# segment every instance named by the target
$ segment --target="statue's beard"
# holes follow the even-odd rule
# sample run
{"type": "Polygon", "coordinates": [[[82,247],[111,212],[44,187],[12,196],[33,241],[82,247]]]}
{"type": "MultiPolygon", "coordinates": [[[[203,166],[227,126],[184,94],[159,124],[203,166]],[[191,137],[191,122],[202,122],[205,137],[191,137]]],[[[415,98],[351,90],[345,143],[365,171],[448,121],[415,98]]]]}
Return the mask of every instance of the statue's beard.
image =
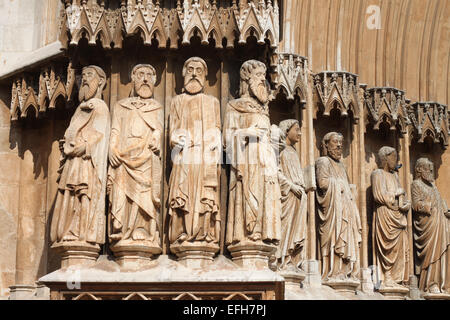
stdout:
{"type": "Polygon", "coordinates": [[[148,99],[152,97],[153,93],[153,89],[147,84],[141,84],[139,87],[135,86],[136,93],[138,96],[144,99],[148,99]]]}
{"type": "Polygon", "coordinates": [[[328,149],[328,155],[335,160],[340,160],[342,156],[342,150],[340,149],[335,148],[333,149],[328,149]]]}
{"type": "Polygon", "coordinates": [[[204,87],[203,83],[198,79],[196,78],[189,78],[191,79],[186,79],[185,84],[185,89],[188,93],[192,94],[196,94],[201,93],[204,87]]]}
{"type": "Polygon", "coordinates": [[[269,94],[265,84],[258,81],[254,81],[250,80],[250,89],[253,95],[258,99],[260,103],[265,104],[267,103],[269,98],[269,94]]]}
{"type": "Polygon", "coordinates": [[[96,95],[98,87],[98,81],[94,80],[92,82],[83,84],[80,89],[79,92],[79,100],[80,102],[87,101],[91,99],[96,95]]]}
{"type": "Polygon", "coordinates": [[[434,183],[434,178],[432,174],[428,173],[428,174],[426,173],[424,174],[422,174],[424,180],[430,183],[430,184],[433,183],[434,183]]]}

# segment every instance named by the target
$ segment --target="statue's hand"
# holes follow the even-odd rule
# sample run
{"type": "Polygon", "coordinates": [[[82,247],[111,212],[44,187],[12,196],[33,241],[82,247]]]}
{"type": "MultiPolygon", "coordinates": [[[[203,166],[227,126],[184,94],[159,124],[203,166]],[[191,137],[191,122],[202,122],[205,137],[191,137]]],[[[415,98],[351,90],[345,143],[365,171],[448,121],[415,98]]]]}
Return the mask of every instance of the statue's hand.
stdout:
{"type": "Polygon", "coordinates": [[[83,156],[86,152],[86,144],[84,143],[79,143],[73,148],[72,155],[75,157],[79,157],[83,156]]]}
{"type": "Polygon", "coordinates": [[[150,149],[153,153],[158,154],[160,153],[160,150],[158,141],[154,138],[153,137],[150,141],[149,146],[150,149]]]}
{"type": "Polygon", "coordinates": [[[406,193],[404,189],[402,188],[398,188],[395,195],[397,196],[406,195],[406,193]]]}
{"type": "Polygon", "coordinates": [[[411,203],[408,199],[407,202],[406,200],[400,208],[400,211],[406,212],[410,210],[411,206],[411,203]]]}
{"type": "Polygon", "coordinates": [[[109,156],[109,160],[113,168],[116,168],[120,166],[121,162],[120,157],[116,148],[112,147],[109,156]]]}
{"type": "Polygon", "coordinates": [[[292,185],[291,190],[297,198],[301,199],[303,194],[303,188],[301,186],[297,185],[293,184],[295,185],[292,185]]]}
{"type": "Polygon", "coordinates": [[[182,149],[186,146],[187,140],[186,135],[182,134],[180,134],[174,139],[173,140],[174,145],[179,148],[182,149]]]}

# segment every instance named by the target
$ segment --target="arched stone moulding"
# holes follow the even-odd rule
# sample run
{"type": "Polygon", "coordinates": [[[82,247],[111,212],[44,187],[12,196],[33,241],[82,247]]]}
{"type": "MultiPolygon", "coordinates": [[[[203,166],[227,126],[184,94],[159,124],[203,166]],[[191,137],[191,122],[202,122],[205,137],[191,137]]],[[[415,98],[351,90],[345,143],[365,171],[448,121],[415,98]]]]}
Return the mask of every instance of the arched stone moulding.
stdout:
{"type": "Polygon", "coordinates": [[[407,114],[408,103],[405,97],[405,92],[399,89],[390,87],[376,87],[365,90],[364,95],[364,106],[368,112],[368,120],[374,130],[379,130],[382,123],[384,123],[389,125],[390,130],[396,130],[399,128],[402,134],[406,133],[411,122],[407,114]]]}
{"type": "Polygon", "coordinates": [[[349,111],[352,111],[355,122],[358,122],[359,118],[358,88],[358,75],[349,72],[341,71],[324,71],[314,75],[314,83],[315,91],[318,97],[319,104],[323,109],[323,116],[330,116],[331,110],[337,108],[342,116],[347,117],[349,111]]]}
{"type": "Polygon", "coordinates": [[[437,144],[441,144],[444,149],[447,149],[448,145],[449,127],[449,115],[448,106],[435,102],[415,102],[408,107],[408,115],[414,127],[413,134],[417,139],[418,143],[423,143],[427,140],[437,144]]]}
{"type": "Polygon", "coordinates": [[[208,44],[214,38],[216,48],[222,48],[222,43],[225,38],[229,48],[234,47],[235,39],[240,44],[246,43],[246,39],[253,34],[257,39],[258,43],[263,44],[268,40],[272,48],[277,48],[279,41],[279,0],[232,0],[230,6],[218,0],[179,0],[175,1],[163,0],[64,0],[65,8],[62,13],[62,22],[60,40],[66,48],[70,45],[77,45],[81,38],[86,37],[91,45],[96,45],[97,39],[101,41],[103,47],[107,49],[122,47],[122,42],[125,37],[138,33],[143,39],[145,44],[152,44],[153,38],[157,40],[160,48],[165,48],[170,41],[170,48],[174,49],[178,48],[178,39],[184,45],[189,44],[192,36],[196,34],[200,37],[203,44],[208,44]]]}

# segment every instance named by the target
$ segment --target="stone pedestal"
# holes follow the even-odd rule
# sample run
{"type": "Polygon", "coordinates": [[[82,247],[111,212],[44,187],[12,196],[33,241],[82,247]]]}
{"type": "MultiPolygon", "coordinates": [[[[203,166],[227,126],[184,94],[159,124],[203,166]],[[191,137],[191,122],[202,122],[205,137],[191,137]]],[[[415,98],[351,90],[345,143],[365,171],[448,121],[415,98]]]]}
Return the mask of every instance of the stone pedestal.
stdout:
{"type": "Polygon", "coordinates": [[[95,263],[99,255],[100,250],[100,246],[97,244],[93,245],[85,242],[72,241],[68,242],[57,243],[50,247],[61,255],[61,268],[67,268],[71,266],[78,265],[89,265],[95,263]]]}
{"type": "Polygon", "coordinates": [[[442,293],[424,293],[423,296],[424,299],[427,300],[450,300],[450,294],[442,293]]]}
{"type": "Polygon", "coordinates": [[[306,273],[304,282],[305,287],[310,288],[320,288],[322,284],[320,271],[319,270],[319,261],[315,260],[309,260],[305,261],[305,269],[306,273]]]}
{"type": "Polygon", "coordinates": [[[374,284],[372,278],[372,270],[368,268],[362,268],[361,271],[361,290],[362,292],[370,294],[374,292],[374,284]]]}
{"type": "Polygon", "coordinates": [[[35,293],[36,287],[31,285],[15,285],[10,287],[10,300],[30,300],[34,299],[34,295],[35,293]]]}
{"type": "Polygon", "coordinates": [[[301,270],[296,271],[292,270],[283,270],[278,272],[285,280],[285,286],[288,287],[300,288],[306,276],[305,274],[306,273],[301,270]]]}
{"type": "Polygon", "coordinates": [[[245,241],[237,244],[228,246],[228,249],[231,253],[233,262],[234,262],[241,267],[251,269],[264,269],[269,268],[269,258],[275,254],[276,250],[276,246],[266,244],[261,241],[254,242],[250,241],[245,241]]]}
{"type": "Polygon", "coordinates": [[[124,269],[139,269],[151,265],[151,260],[153,256],[163,253],[159,245],[154,243],[150,241],[143,241],[121,240],[113,246],[112,245],[111,249],[114,254],[116,262],[124,269]]]}
{"type": "Polygon", "coordinates": [[[218,245],[213,243],[203,242],[188,242],[186,241],[180,244],[174,244],[170,246],[170,250],[178,257],[178,261],[188,268],[194,269],[198,269],[203,268],[210,265],[214,260],[214,256],[220,249],[218,245]]]}
{"type": "Polygon", "coordinates": [[[400,286],[387,287],[381,286],[378,290],[378,292],[391,299],[401,300],[405,300],[407,297],[409,293],[409,289],[406,287],[400,286]]]}
{"type": "Polygon", "coordinates": [[[351,279],[341,279],[343,280],[337,279],[331,279],[323,282],[323,285],[326,285],[330,287],[339,292],[348,293],[355,293],[357,289],[360,285],[360,281],[351,279]]]}

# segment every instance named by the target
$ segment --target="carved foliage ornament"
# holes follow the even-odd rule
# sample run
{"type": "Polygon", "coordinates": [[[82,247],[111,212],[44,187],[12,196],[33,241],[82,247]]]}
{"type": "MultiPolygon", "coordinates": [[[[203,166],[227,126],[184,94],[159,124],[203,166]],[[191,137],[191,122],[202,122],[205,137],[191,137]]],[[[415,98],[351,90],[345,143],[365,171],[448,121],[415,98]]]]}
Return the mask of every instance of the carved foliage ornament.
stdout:
{"type": "Polygon", "coordinates": [[[404,91],[388,87],[377,87],[366,90],[364,93],[364,103],[369,113],[369,118],[374,130],[379,130],[381,123],[387,123],[391,130],[396,130],[398,126],[402,133],[406,133],[408,127],[411,123],[408,117],[407,110],[407,106],[408,104],[406,100],[404,91]]]}
{"type": "Polygon", "coordinates": [[[414,127],[414,134],[417,138],[419,143],[423,143],[426,139],[430,139],[435,143],[441,143],[445,150],[448,147],[449,123],[448,106],[434,102],[417,102],[408,107],[408,115],[414,127]]]}
{"type": "Polygon", "coordinates": [[[22,74],[15,79],[12,84],[11,111],[11,119],[16,120],[27,117],[29,110],[33,111],[36,117],[50,109],[54,109],[58,98],[62,98],[65,101],[70,101],[72,95],[75,82],[75,71],[70,64],[66,67],[54,64],[45,66],[40,69],[39,78],[35,75],[31,74],[22,74]]]}
{"type": "Polygon", "coordinates": [[[196,34],[200,37],[203,44],[208,44],[210,39],[214,39],[217,48],[222,48],[222,39],[227,39],[227,47],[233,47],[236,38],[242,45],[250,35],[255,36],[260,44],[264,44],[266,39],[270,41],[272,48],[277,48],[279,40],[279,7],[278,0],[233,0],[229,7],[219,7],[217,0],[176,0],[176,8],[168,9],[171,1],[157,0],[119,0],[114,1],[94,0],[63,0],[65,4],[65,9],[62,13],[62,25],[60,40],[63,45],[77,45],[81,38],[86,37],[91,45],[95,45],[98,38],[102,43],[103,47],[110,49],[113,42],[115,48],[121,48],[123,37],[138,33],[143,39],[145,44],[151,44],[154,39],[158,40],[159,46],[165,48],[169,39],[171,48],[176,48],[178,38],[182,39],[182,44],[189,44],[191,37],[196,34]]]}
{"type": "Polygon", "coordinates": [[[352,110],[355,121],[359,120],[358,103],[358,76],[349,72],[339,71],[334,72],[330,71],[326,71],[317,74],[314,78],[314,83],[318,97],[319,103],[323,108],[323,116],[329,116],[332,109],[337,108],[340,112],[342,116],[348,116],[348,111],[352,110]]]}

